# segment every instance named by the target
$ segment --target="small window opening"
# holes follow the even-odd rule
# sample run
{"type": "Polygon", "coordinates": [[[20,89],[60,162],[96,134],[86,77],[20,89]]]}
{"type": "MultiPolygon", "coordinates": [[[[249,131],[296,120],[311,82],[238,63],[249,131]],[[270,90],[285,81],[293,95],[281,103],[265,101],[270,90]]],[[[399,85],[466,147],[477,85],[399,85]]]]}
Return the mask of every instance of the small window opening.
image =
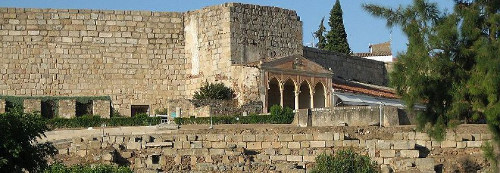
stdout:
{"type": "Polygon", "coordinates": [[[152,155],[152,164],[159,164],[160,159],[160,155],[152,155]]]}
{"type": "Polygon", "coordinates": [[[136,137],[135,140],[135,142],[142,142],[142,138],[140,137],[136,137]]]}
{"type": "Polygon", "coordinates": [[[140,114],[148,114],[149,116],[149,105],[132,105],[131,108],[131,115],[132,117],[137,115],[140,114]]]}
{"type": "Polygon", "coordinates": [[[77,117],[79,117],[85,115],[91,115],[93,114],[92,109],[92,101],[88,101],[87,103],[77,101],[76,104],[76,112],[75,112],[77,117]]]}
{"type": "Polygon", "coordinates": [[[55,117],[55,113],[56,103],[54,100],[44,100],[46,101],[41,101],[41,113],[42,117],[49,119],[53,118],[55,117]]]}

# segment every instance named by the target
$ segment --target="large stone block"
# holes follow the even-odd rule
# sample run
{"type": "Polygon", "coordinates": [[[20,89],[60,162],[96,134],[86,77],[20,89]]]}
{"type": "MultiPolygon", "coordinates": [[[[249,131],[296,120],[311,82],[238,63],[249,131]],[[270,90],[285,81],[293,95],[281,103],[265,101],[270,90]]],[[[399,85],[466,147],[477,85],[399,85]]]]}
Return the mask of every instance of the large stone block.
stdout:
{"type": "Polygon", "coordinates": [[[301,147],[300,142],[288,142],[288,148],[295,149],[300,148],[301,147]]]}
{"type": "Polygon", "coordinates": [[[395,150],[380,150],[380,157],[385,157],[383,158],[391,157],[395,157],[395,152],[396,154],[395,150]]]}
{"type": "Polygon", "coordinates": [[[415,146],[416,142],[414,141],[394,141],[393,149],[399,149],[406,150],[415,149],[415,146]]]}
{"type": "Polygon", "coordinates": [[[457,143],[458,142],[452,141],[445,140],[447,141],[442,141],[441,144],[441,148],[453,148],[457,147],[457,143]]]}
{"type": "Polygon", "coordinates": [[[327,145],[325,145],[325,141],[310,141],[310,147],[313,148],[323,148],[327,145]]]}
{"type": "Polygon", "coordinates": [[[286,142],[293,141],[293,135],[291,134],[282,134],[278,135],[278,141],[282,142],[286,142]]]}
{"type": "Polygon", "coordinates": [[[76,101],[74,100],[59,100],[58,103],[58,116],[64,118],[72,118],[76,116],[76,101]]]}
{"type": "Polygon", "coordinates": [[[317,134],[313,134],[314,141],[315,140],[320,141],[324,141],[333,140],[334,138],[334,134],[332,133],[315,133],[317,134]]]}
{"type": "Polygon", "coordinates": [[[247,149],[254,150],[258,150],[262,149],[262,142],[247,142],[247,149]]]}
{"type": "Polygon", "coordinates": [[[25,99],[23,102],[24,112],[26,113],[41,112],[41,100],[37,99],[25,99]]]}
{"type": "Polygon", "coordinates": [[[434,158],[417,158],[415,161],[416,167],[421,171],[433,171],[435,166],[434,162],[434,158]]]}
{"type": "Polygon", "coordinates": [[[93,114],[96,115],[100,115],[100,117],[105,118],[110,118],[111,110],[111,105],[110,101],[106,100],[94,100],[92,104],[93,114]]]}
{"type": "Polygon", "coordinates": [[[401,150],[400,153],[400,157],[413,158],[418,158],[419,156],[419,150],[401,150]]]}

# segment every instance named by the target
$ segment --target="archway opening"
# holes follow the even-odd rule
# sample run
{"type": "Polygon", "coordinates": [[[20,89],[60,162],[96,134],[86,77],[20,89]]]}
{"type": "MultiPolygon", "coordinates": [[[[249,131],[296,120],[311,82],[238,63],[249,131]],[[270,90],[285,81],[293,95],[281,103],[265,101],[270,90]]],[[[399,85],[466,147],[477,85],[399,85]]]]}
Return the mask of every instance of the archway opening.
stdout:
{"type": "Polygon", "coordinates": [[[324,87],[322,83],[317,83],[314,90],[315,91],[314,94],[313,98],[314,100],[314,108],[324,108],[325,106],[325,91],[324,87]]]}
{"type": "Polygon", "coordinates": [[[294,82],[290,79],[289,79],[285,82],[284,86],[283,95],[283,107],[288,107],[292,109],[295,109],[295,96],[294,92],[295,90],[295,86],[294,82]]]}
{"type": "Polygon", "coordinates": [[[268,112],[272,106],[276,105],[280,105],[280,101],[281,97],[279,83],[277,79],[275,78],[274,78],[269,81],[268,98],[268,112]]]}
{"type": "Polygon", "coordinates": [[[302,82],[300,86],[299,103],[299,109],[307,109],[311,107],[311,100],[310,89],[308,84],[305,80],[304,82],[302,82]]]}

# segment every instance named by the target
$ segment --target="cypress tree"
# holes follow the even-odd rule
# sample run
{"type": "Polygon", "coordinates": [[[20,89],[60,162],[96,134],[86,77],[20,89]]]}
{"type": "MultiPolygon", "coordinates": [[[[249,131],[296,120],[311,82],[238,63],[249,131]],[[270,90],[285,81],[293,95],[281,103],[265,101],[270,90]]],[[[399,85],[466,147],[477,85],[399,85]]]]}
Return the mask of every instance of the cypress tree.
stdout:
{"type": "Polygon", "coordinates": [[[324,49],[326,45],[326,39],[324,35],[324,34],[326,31],[326,29],[324,25],[324,17],[323,17],[320,23],[318,30],[315,33],[314,31],[314,35],[317,39],[318,37],[318,43],[316,45],[317,48],[320,49],[324,49]]]}
{"type": "Polygon", "coordinates": [[[325,47],[325,51],[326,50],[347,54],[351,53],[347,40],[347,36],[343,22],[343,18],[342,16],[343,14],[339,0],[336,0],[336,2],[330,12],[330,16],[329,21],[328,23],[330,27],[330,31],[326,34],[327,43],[325,47]]]}

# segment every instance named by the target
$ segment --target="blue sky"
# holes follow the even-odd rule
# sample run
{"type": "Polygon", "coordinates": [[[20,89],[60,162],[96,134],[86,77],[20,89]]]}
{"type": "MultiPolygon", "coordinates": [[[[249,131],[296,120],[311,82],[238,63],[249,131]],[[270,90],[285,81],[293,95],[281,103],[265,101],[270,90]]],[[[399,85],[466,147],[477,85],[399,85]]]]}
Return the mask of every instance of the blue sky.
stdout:
{"type": "MultiPolygon", "coordinates": [[[[179,12],[199,9],[206,6],[221,4],[227,2],[238,2],[280,7],[295,10],[301,18],[303,23],[304,45],[310,45],[313,41],[312,32],[316,31],[322,17],[325,17],[325,26],[327,23],[329,12],[336,0],[234,0],[230,1],[226,0],[0,0],[0,7],[52,8],[91,9],[109,9],[132,10],[171,11],[179,11],[179,12]]],[[[370,15],[361,8],[361,4],[368,3],[377,4],[396,8],[400,5],[407,5],[411,3],[411,0],[341,0],[345,27],[348,35],[348,41],[353,52],[367,52],[369,44],[385,42],[391,39],[391,29],[392,31],[392,40],[393,53],[406,50],[406,46],[407,40],[399,28],[386,28],[384,20],[376,18],[370,15]]],[[[453,0],[429,0],[432,2],[438,2],[439,7],[451,11],[453,4],[453,0]]]]}

